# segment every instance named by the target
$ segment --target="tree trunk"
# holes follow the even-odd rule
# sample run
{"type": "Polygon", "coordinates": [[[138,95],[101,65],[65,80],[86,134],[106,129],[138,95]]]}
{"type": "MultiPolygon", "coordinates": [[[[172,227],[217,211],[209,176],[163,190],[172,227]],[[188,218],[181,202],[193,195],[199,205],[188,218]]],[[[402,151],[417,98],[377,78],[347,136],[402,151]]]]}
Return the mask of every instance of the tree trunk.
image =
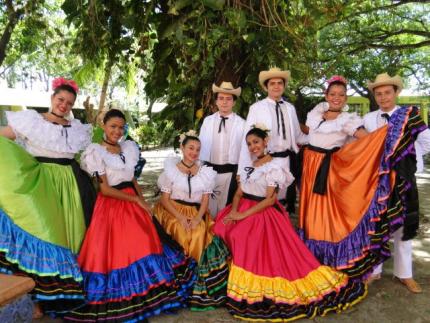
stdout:
{"type": "Polygon", "coordinates": [[[101,119],[100,121],[99,118],[103,112],[105,107],[105,103],[107,94],[107,90],[109,83],[114,60],[110,59],[109,59],[105,67],[104,72],[104,78],[101,92],[98,110],[97,116],[94,121],[94,124],[99,123],[101,123],[101,119]]]}
{"type": "Polygon", "coordinates": [[[305,106],[304,97],[300,89],[296,89],[295,94],[296,92],[296,99],[294,103],[294,106],[296,110],[297,116],[299,120],[299,122],[303,123],[307,122],[306,121],[307,112],[305,106]]]}
{"type": "Polygon", "coordinates": [[[6,57],[6,53],[7,47],[10,41],[13,31],[17,24],[21,15],[22,15],[22,11],[13,11],[13,7],[12,6],[8,6],[8,22],[0,39],[0,67],[6,57]]]}
{"type": "Polygon", "coordinates": [[[370,111],[375,111],[379,109],[377,108],[379,108],[377,103],[376,102],[375,98],[372,92],[370,91],[369,90],[367,97],[369,99],[370,105],[369,107],[370,111]]]}
{"type": "Polygon", "coordinates": [[[95,126],[96,120],[95,122],[96,118],[94,118],[94,105],[90,103],[90,96],[87,96],[86,100],[83,103],[84,108],[85,110],[85,114],[86,122],[90,124],[94,124],[95,126]]]}

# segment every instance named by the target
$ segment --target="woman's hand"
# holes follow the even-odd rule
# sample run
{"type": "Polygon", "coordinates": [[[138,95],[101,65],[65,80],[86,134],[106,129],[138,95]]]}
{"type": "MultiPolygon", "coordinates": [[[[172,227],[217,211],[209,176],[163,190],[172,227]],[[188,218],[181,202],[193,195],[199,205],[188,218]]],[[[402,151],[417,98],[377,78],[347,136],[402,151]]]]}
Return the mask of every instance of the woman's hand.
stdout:
{"type": "Polygon", "coordinates": [[[0,127],[0,136],[6,137],[7,138],[11,140],[15,140],[16,138],[16,136],[13,130],[10,126],[5,126],[7,127],[0,127]]]}
{"type": "Polygon", "coordinates": [[[202,219],[202,217],[198,216],[194,217],[190,222],[190,229],[194,229],[201,223],[202,219]]]}
{"type": "Polygon", "coordinates": [[[232,211],[223,219],[223,223],[226,224],[234,223],[236,221],[246,218],[247,216],[243,213],[236,211],[232,211]]]}
{"type": "Polygon", "coordinates": [[[135,203],[136,203],[142,208],[146,211],[152,216],[151,210],[151,206],[145,201],[143,197],[139,196],[136,196],[135,203]]]}
{"type": "Polygon", "coordinates": [[[177,216],[177,219],[187,232],[191,230],[191,221],[185,217],[181,215],[177,216]]]}

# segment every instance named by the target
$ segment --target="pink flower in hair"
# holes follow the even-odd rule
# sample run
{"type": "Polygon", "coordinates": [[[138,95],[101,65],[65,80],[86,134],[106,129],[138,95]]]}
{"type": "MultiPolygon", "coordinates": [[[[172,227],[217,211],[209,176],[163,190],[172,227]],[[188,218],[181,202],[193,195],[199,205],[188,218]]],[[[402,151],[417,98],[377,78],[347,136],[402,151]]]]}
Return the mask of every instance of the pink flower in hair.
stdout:
{"type": "Polygon", "coordinates": [[[62,77],[57,77],[59,78],[55,78],[52,82],[52,88],[54,91],[59,87],[63,85],[67,85],[71,87],[76,93],[77,94],[79,90],[77,83],[73,80],[68,80],[62,77]]]}
{"type": "Polygon", "coordinates": [[[339,75],[335,75],[333,76],[327,81],[328,85],[329,85],[334,82],[340,82],[344,84],[345,84],[345,87],[348,83],[347,81],[343,76],[339,75]]]}
{"type": "Polygon", "coordinates": [[[334,82],[339,82],[345,85],[346,88],[348,83],[347,81],[343,76],[339,75],[334,75],[328,80],[327,81],[327,87],[324,93],[327,94],[331,84],[334,82]]]}

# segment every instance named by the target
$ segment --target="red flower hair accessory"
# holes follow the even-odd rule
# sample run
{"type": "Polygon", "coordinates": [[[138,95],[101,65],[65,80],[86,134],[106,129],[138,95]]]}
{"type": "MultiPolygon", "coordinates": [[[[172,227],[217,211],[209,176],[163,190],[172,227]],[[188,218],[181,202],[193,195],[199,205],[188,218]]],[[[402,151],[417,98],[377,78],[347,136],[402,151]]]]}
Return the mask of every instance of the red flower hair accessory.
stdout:
{"type": "Polygon", "coordinates": [[[59,87],[63,85],[66,85],[71,87],[76,93],[77,94],[79,90],[77,83],[73,80],[69,80],[65,79],[62,77],[57,77],[59,78],[55,78],[52,82],[52,88],[54,91],[59,87]]]}
{"type": "Polygon", "coordinates": [[[348,83],[348,82],[343,76],[339,75],[334,75],[328,80],[327,81],[327,87],[325,91],[325,93],[327,93],[329,88],[332,83],[337,82],[341,83],[345,85],[346,88],[348,83]]]}

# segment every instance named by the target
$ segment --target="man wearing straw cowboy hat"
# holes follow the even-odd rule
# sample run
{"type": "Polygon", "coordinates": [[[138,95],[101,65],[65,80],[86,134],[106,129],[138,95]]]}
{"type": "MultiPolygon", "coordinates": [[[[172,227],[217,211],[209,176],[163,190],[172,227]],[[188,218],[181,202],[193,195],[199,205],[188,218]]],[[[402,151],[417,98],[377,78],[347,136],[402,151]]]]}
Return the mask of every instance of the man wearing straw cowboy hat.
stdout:
{"type": "Polygon", "coordinates": [[[204,119],[200,132],[201,147],[200,158],[208,165],[212,166],[217,173],[216,184],[212,195],[209,201],[209,207],[210,213],[214,218],[219,211],[231,202],[237,187],[236,177],[243,130],[245,121],[233,111],[234,104],[241,93],[241,87],[234,88],[231,82],[222,82],[219,87],[215,84],[211,85],[218,111],[204,119]]]}
{"type": "MultiPolygon", "coordinates": [[[[406,216],[404,226],[393,233],[394,247],[394,277],[404,284],[410,292],[421,294],[422,290],[418,283],[413,279],[412,266],[412,238],[416,235],[416,231],[418,227],[418,194],[414,175],[416,168],[416,161],[412,160],[411,178],[410,199],[406,202],[406,216]]],[[[368,82],[368,89],[373,92],[376,101],[380,109],[369,113],[364,116],[364,125],[367,131],[371,132],[387,124],[395,111],[402,108],[396,105],[396,100],[403,87],[402,79],[398,75],[391,77],[386,73],[378,74],[374,82],[368,82]]],[[[415,146],[424,154],[430,152],[430,131],[428,128],[416,135],[415,146]]],[[[374,271],[370,280],[375,280],[380,279],[382,271],[382,263],[374,271]]]]}
{"type": "MultiPolygon", "coordinates": [[[[293,105],[285,101],[282,97],[290,77],[290,72],[275,67],[259,73],[259,82],[264,91],[268,93],[267,97],[255,103],[250,107],[244,130],[245,135],[253,125],[257,123],[263,124],[270,130],[268,148],[270,154],[275,158],[285,158],[285,167],[290,167],[289,157],[292,152],[299,152],[298,144],[304,144],[308,141],[307,136],[301,131],[296,112],[293,105]]],[[[241,169],[252,164],[245,139],[245,137],[242,141],[239,163],[239,168],[241,169]]],[[[277,196],[281,199],[285,199],[285,191],[281,190],[277,196]]]]}

